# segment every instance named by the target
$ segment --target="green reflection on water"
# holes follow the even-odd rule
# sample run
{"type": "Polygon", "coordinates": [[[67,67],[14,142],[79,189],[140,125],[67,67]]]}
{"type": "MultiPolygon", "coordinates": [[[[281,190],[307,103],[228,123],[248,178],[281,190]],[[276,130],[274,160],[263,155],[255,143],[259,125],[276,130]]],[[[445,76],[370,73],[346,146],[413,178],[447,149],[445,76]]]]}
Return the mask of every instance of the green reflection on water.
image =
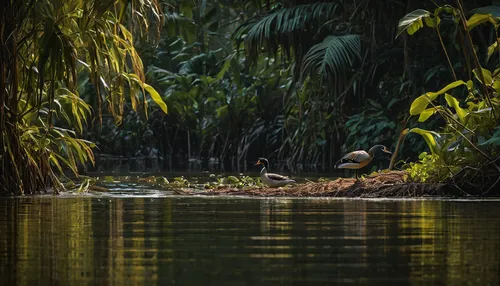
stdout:
{"type": "Polygon", "coordinates": [[[79,285],[83,282],[110,285],[193,285],[237,285],[342,283],[449,284],[499,285],[500,281],[500,221],[499,202],[405,201],[263,199],[177,198],[110,198],[82,197],[76,198],[36,197],[32,198],[5,199],[0,202],[0,285],[23,285],[44,284],[79,285]]]}

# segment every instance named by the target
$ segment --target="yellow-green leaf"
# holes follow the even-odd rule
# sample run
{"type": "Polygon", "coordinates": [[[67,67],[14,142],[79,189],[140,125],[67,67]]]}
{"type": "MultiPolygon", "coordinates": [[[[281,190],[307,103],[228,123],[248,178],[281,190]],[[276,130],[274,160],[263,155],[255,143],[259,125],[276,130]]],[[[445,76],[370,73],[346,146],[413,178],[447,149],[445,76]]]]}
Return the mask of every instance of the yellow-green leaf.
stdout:
{"type": "Polygon", "coordinates": [[[158,92],[151,86],[145,83],[144,82],[143,86],[146,91],[150,94],[153,100],[162,110],[166,115],[168,113],[168,109],[167,106],[163,100],[158,92]]]}
{"type": "Polygon", "coordinates": [[[437,92],[428,92],[425,94],[420,96],[412,102],[410,109],[410,114],[413,115],[418,115],[424,111],[425,110],[426,110],[429,103],[436,99],[436,97],[442,94],[447,92],[449,90],[457,87],[462,85],[466,85],[465,81],[460,80],[456,81],[449,84],[444,88],[437,92]]]}
{"type": "Polygon", "coordinates": [[[496,24],[495,21],[490,14],[473,14],[467,21],[467,28],[469,31],[478,25],[482,24],[486,22],[490,22],[494,25],[496,24]]]}
{"type": "Polygon", "coordinates": [[[425,24],[429,27],[432,28],[434,28],[440,25],[441,19],[438,17],[431,18],[429,17],[424,17],[425,24]]]}
{"type": "Polygon", "coordinates": [[[424,26],[422,19],[425,18],[430,17],[431,13],[428,11],[422,9],[418,9],[414,11],[413,11],[406,15],[399,21],[398,28],[398,33],[396,37],[398,37],[402,32],[407,31],[408,34],[411,35],[415,33],[421,28],[424,26]]]}
{"type": "Polygon", "coordinates": [[[420,114],[426,110],[429,103],[433,101],[437,95],[436,96],[432,97],[428,95],[430,93],[426,93],[426,94],[420,96],[412,102],[410,109],[410,115],[418,115],[420,114]]]}
{"type": "Polygon", "coordinates": [[[429,148],[433,154],[440,155],[440,149],[438,144],[436,141],[434,136],[438,137],[439,139],[440,135],[439,134],[433,131],[426,130],[418,128],[414,128],[409,131],[410,132],[420,134],[424,139],[428,145],[429,148]]]}
{"type": "Polygon", "coordinates": [[[492,75],[490,71],[486,69],[482,68],[481,68],[484,79],[485,82],[482,81],[480,77],[479,71],[477,68],[473,70],[473,72],[478,81],[485,84],[489,86],[491,86],[493,82],[492,75]]]}
{"type": "Polygon", "coordinates": [[[451,95],[449,94],[445,94],[445,99],[449,106],[454,108],[458,117],[459,117],[461,123],[465,123],[465,118],[467,115],[468,114],[466,110],[462,109],[459,105],[459,101],[451,95]]]}
{"type": "Polygon", "coordinates": [[[437,107],[433,107],[426,109],[422,112],[420,114],[418,121],[420,122],[424,122],[431,116],[437,112],[441,109],[441,106],[435,106],[437,107]]]}

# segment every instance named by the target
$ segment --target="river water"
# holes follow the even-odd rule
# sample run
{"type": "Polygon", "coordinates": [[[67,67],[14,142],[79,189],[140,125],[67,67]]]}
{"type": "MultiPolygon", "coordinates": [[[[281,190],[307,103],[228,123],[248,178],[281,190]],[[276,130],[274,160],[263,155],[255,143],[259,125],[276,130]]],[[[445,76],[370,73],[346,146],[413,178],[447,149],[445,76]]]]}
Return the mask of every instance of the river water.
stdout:
{"type": "Polygon", "coordinates": [[[6,198],[0,199],[0,285],[338,285],[342,284],[419,285],[500,285],[500,201],[318,199],[178,197],[156,193],[141,195],[73,195],[6,198]]]}

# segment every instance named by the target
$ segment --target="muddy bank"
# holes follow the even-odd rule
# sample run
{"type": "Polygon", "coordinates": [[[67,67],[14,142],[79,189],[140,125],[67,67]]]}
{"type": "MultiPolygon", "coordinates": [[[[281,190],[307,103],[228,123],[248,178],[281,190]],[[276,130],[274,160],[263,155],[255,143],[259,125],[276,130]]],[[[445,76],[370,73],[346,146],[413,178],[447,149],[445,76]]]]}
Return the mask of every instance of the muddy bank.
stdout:
{"type": "Polygon", "coordinates": [[[207,195],[212,196],[225,195],[239,195],[269,197],[277,197],[281,196],[292,197],[367,197],[375,198],[388,197],[404,198],[432,196],[441,197],[455,197],[460,195],[450,189],[446,184],[429,184],[408,182],[408,173],[401,171],[392,171],[390,172],[378,173],[361,179],[357,181],[353,178],[340,178],[333,181],[321,182],[312,182],[280,188],[260,188],[256,187],[236,188],[224,186],[209,190],[200,191],[185,189],[180,189],[176,191],[178,194],[189,195],[207,195]]]}

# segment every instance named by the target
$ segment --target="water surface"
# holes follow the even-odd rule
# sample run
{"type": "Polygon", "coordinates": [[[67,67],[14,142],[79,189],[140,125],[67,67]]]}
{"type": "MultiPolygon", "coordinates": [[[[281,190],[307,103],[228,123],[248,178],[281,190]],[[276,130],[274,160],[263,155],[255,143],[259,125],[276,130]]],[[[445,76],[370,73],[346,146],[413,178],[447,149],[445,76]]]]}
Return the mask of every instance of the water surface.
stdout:
{"type": "Polygon", "coordinates": [[[395,285],[420,284],[427,285],[500,285],[500,202],[490,201],[392,200],[293,199],[205,198],[164,196],[160,193],[149,193],[144,196],[51,196],[1,199],[0,207],[0,285],[302,285],[368,284],[395,285]]]}

